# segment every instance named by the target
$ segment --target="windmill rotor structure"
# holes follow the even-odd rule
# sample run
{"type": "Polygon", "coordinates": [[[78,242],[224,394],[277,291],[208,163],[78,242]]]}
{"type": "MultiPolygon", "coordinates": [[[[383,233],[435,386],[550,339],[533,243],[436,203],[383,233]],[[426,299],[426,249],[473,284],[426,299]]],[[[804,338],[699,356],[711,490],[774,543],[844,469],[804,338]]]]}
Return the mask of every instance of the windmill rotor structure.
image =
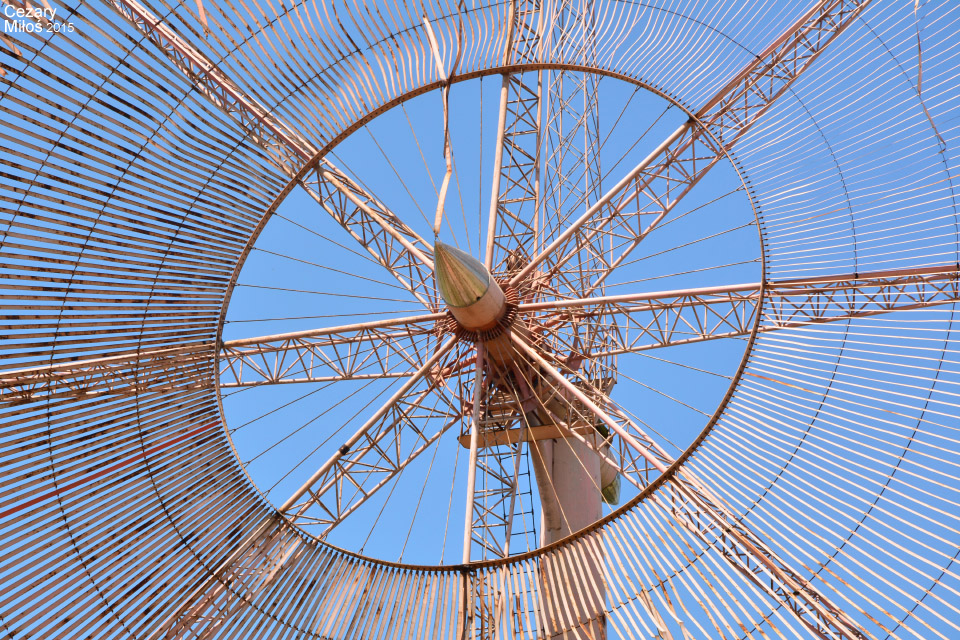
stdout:
{"type": "Polygon", "coordinates": [[[5,327],[0,379],[3,553],[0,626],[9,638],[832,638],[951,638],[960,633],[960,421],[955,313],[960,297],[960,235],[956,179],[960,8],[948,0],[672,1],[581,0],[409,3],[85,1],[72,4],[7,0],[0,50],[0,109],[4,124],[0,257],[5,327]]]}

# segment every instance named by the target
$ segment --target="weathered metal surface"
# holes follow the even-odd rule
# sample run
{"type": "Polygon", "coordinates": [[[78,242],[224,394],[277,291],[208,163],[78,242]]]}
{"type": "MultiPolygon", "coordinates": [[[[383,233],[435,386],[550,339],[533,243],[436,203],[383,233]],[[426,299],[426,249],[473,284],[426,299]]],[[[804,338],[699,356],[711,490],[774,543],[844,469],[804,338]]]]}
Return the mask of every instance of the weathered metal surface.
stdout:
{"type": "MultiPolygon", "coordinates": [[[[693,3],[679,7],[597,2],[594,25],[562,3],[342,5],[116,2],[55,7],[11,0],[9,8],[38,11],[51,32],[5,34],[0,43],[0,112],[3,116],[2,237],[5,356],[0,373],[3,559],[0,620],[10,637],[110,637],[417,638],[652,637],[954,637],[960,610],[955,594],[956,414],[952,319],[958,296],[952,179],[955,138],[947,117],[958,105],[956,47],[922,50],[958,22],[957,9],[945,3],[889,4],[868,15],[865,2],[822,0],[796,20],[797,7],[693,3]],[[439,57],[457,49],[460,79],[507,71],[494,194],[490,267],[525,284],[561,283],[558,300],[522,298],[508,322],[553,340],[532,353],[543,361],[499,376],[497,394],[485,396],[473,339],[460,339],[433,363],[439,345],[455,336],[433,290],[431,246],[355,177],[318,154],[397,101],[432,89],[451,90],[439,57]],[[302,185],[351,239],[431,313],[420,319],[217,342],[222,305],[264,214],[295,185],[302,185]],[[504,543],[485,548],[504,560],[431,568],[394,565],[333,549],[294,530],[290,521],[334,526],[417,456],[475,412],[489,456],[470,465],[489,479],[488,512],[468,510],[466,538],[486,526],[504,543]],[[541,243],[545,184],[536,178],[545,163],[543,101],[558,96],[543,76],[557,70],[581,75],[589,98],[593,73],[612,73],[700,108],[679,131],[589,208],[588,218],[541,243]],[[282,516],[251,489],[223,435],[214,387],[408,377],[420,375],[369,422],[282,516]],[[731,148],[750,176],[750,196],[763,207],[763,242],[772,266],[757,284],[608,296],[607,278],[731,148]],[[510,546],[522,442],[543,442],[545,425],[519,426],[526,411],[579,413],[592,405],[609,423],[618,471],[641,487],[644,496],[615,517],[530,554],[510,546]],[[654,446],[585,371],[591,360],[693,342],[750,336],[753,328],[767,335],[729,391],[736,399],[676,468],[654,446]],[[847,203],[808,204],[795,193],[821,194],[823,175],[834,172],[847,203]],[[837,167],[797,168],[822,136],[837,167]],[[424,424],[411,418],[425,394],[441,394],[446,404],[424,424]],[[816,72],[821,51],[850,76],[832,80],[816,72]],[[526,392],[548,380],[569,386],[561,399],[526,392]],[[793,25],[772,42],[753,37],[766,22],[793,25]],[[576,326],[592,325],[593,343],[575,342],[576,326]],[[896,124],[860,124],[890,109],[896,124]],[[785,99],[812,72],[815,88],[785,99]],[[578,26],[553,33],[565,10],[578,26]]],[[[591,434],[581,424],[559,441],[591,434]]]]}

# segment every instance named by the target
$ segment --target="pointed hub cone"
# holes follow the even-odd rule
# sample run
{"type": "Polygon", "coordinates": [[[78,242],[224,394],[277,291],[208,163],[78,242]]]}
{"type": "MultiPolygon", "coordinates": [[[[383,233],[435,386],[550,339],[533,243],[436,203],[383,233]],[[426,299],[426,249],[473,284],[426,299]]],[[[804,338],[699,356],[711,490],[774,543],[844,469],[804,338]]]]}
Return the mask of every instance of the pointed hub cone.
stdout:
{"type": "Polygon", "coordinates": [[[470,331],[486,330],[492,328],[503,315],[506,308],[506,301],[503,291],[482,263],[463,251],[437,241],[434,248],[435,278],[441,296],[449,307],[451,312],[460,325],[470,331]]]}

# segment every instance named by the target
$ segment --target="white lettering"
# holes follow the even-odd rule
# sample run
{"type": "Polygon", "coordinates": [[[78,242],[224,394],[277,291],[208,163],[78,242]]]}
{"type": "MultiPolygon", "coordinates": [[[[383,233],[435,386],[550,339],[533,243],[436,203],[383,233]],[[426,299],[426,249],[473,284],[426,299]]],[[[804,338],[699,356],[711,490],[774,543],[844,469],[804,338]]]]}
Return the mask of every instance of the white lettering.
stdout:
{"type": "Polygon", "coordinates": [[[40,7],[28,7],[26,11],[28,17],[40,19],[40,18],[44,18],[53,10],[40,7]]]}
{"type": "MultiPolygon", "coordinates": [[[[32,6],[22,7],[15,7],[4,2],[3,12],[3,16],[8,20],[4,22],[4,32],[23,32],[27,29],[25,20],[32,20],[36,22],[36,33],[41,29],[53,29],[58,9],[50,7],[36,7],[32,6]],[[18,18],[21,22],[15,22],[18,18]],[[46,23],[45,27],[42,23],[46,23]]],[[[58,28],[57,31],[62,30],[58,28]]]]}

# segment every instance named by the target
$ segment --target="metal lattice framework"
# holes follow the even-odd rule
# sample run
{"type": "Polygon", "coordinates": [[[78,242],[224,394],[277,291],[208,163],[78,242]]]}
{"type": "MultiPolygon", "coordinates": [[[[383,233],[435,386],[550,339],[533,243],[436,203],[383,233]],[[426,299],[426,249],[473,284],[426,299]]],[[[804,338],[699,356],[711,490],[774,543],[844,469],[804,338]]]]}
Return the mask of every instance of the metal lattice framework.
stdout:
{"type": "Polygon", "coordinates": [[[905,3],[859,0],[646,3],[580,0],[348,4],[85,0],[69,5],[6,0],[0,62],[3,355],[0,370],[3,562],[0,566],[0,629],[9,638],[951,638],[960,633],[960,455],[955,307],[960,300],[960,232],[956,186],[960,8],[948,0],[905,3]],[[442,235],[478,258],[505,309],[491,324],[469,328],[452,302],[441,292],[442,235]],[[473,129],[479,129],[478,207],[463,206],[473,129]],[[269,286],[244,279],[266,259],[285,260],[286,270],[269,286]],[[442,533],[436,562],[404,563],[407,546],[431,550],[442,533]],[[395,562],[368,540],[382,532],[403,543],[395,562]],[[574,506],[578,492],[613,505],[600,512],[574,506]],[[477,86],[477,122],[457,100],[477,86]],[[318,397],[305,422],[287,409],[318,397]],[[443,140],[443,165],[428,143],[427,129],[443,140]],[[262,458],[283,469],[270,478],[257,470],[262,458]],[[413,143],[399,141],[398,121],[409,125],[413,143]],[[392,127],[383,141],[374,134],[380,118],[392,127]],[[263,450],[244,448],[253,430],[263,450]],[[288,303],[306,294],[322,304],[288,303]]]}

